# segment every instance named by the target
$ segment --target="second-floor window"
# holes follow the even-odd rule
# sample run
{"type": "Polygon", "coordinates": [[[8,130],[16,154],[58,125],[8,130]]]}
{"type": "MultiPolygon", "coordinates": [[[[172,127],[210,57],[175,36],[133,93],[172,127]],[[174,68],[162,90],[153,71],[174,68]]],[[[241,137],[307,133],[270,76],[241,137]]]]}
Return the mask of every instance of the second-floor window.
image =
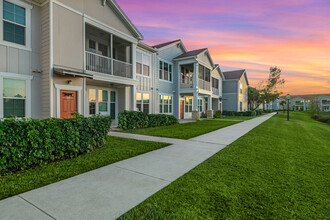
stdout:
{"type": "Polygon", "coordinates": [[[142,75],[146,76],[150,76],[150,69],[151,57],[149,55],[142,53],[138,51],[137,53],[136,60],[136,73],[142,75]]]}
{"type": "Polygon", "coordinates": [[[26,10],[25,8],[4,0],[3,3],[3,40],[6,41],[22,45],[26,45],[26,10]]]}
{"type": "Polygon", "coordinates": [[[240,84],[240,94],[243,94],[243,87],[241,83],[240,84]]]}
{"type": "Polygon", "coordinates": [[[159,64],[159,79],[172,82],[172,73],[173,71],[172,64],[168,63],[169,62],[161,61],[160,59],[159,64]]]}
{"type": "Polygon", "coordinates": [[[88,51],[94,53],[104,56],[108,57],[109,55],[109,50],[107,45],[101,43],[94,40],[90,40],[92,39],[88,40],[88,51]]]}
{"type": "Polygon", "coordinates": [[[219,80],[215,78],[212,78],[212,87],[218,89],[219,87],[219,80]]]}

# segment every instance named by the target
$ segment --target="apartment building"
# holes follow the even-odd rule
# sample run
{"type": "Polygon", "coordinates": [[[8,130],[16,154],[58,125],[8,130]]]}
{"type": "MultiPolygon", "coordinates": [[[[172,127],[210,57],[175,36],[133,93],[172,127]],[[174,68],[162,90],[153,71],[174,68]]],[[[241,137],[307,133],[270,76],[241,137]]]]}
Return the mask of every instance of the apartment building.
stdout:
{"type": "Polygon", "coordinates": [[[242,69],[244,70],[239,70],[229,71],[223,72],[224,77],[225,79],[223,82],[223,110],[226,111],[235,111],[240,112],[249,110],[248,109],[248,88],[249,84],[246,72],[246,70],[242,69]]]}
{"type": "Polygon", "coordinates": [[[114,0],[91,1],[59,0],[0,0],[0,118],[15,116],[19,117],[46,118],[50,117],[65,118],[72,117],[71,113],[77,112],[86,116],[98,114],[111,115],[116,123],[119,112],[126,110],[137,110],[149,113],[173,114],[176,118],[198,118],[202,111],[211,115],[217,110],[221,110],[222,82],[224,78],[219,66],[214,64],[207,48],[188,52],[181,40],[177,40],[152,46],[142,43],[143,36],[120,8],[114,0]]]}

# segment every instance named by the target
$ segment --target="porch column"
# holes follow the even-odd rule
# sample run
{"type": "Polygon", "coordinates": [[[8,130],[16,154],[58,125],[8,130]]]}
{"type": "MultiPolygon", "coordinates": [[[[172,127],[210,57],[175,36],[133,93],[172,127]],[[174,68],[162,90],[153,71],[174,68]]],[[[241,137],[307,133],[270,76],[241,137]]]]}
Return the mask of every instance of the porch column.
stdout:
{"type": "Polygon", "coordinates": [[[132,54],[131,56],[132,60],[131,59],[132,65],[132,78],[135,79],[136,79],[136,52],[137,44],[133,43],[130,45],[132,46],[131,50],[132,54]]]}
{"type": "Polygon", "coordinates": [[[196,63],[194,63],[194,68],[193,83],[193,88],[197,88],[198,86],[198,73],[199,65],[196,61],[196,63]]]}
{"type": "Polygon", "coordinates": [[[132,111],[136,111],[136,87],[137,86],[133,85],[131,87],[131,109],[132,111]]]}
{"type": "Polygon", "coordinates": [[[86,79],[84,76],[83,81],[83,89],[82,100],[83,98],[82,102],[83,106],[82,113],[85,117],[89,116],[87,115],[88,109],[88,102],[86,102],[86,91],[87,93],[86,84],[86,79]]]}
{"type": "Polygon", "coordinates": [[[206,96],[208,97],[208,105],[207,114],[207,118],[213,118],[213,112],[212,108],[213,102],[212,104],[212,99],[211,95],[206,96]]]}
{"type": "Polygon", "coordinates": [[[129,86],[125,86],[124,90],[125,94],[124,110],[128,110],[127,111],[131,110],[131,106],[130,101],[131,103],[130,95],[131,97],[130,88],[129,86]]]}
{"type": "Polygon", "coordinates": [[[197,88],[196,90],[193,94],[193,104],[192,119],[195,120],[199,120],[199,115],[200,117],[198,107],[198,95],[197,88]]]}

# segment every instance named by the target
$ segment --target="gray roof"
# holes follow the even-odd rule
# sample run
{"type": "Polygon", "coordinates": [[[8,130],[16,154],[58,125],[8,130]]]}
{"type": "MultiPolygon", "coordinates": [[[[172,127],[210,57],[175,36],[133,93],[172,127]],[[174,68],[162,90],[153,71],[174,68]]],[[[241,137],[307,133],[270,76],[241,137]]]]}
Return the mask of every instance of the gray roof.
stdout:
{"type": "Polygon", "coordinates": [[[223,74],[226,80],[232,79],[236,79],[239,80],[246,70],[244,69],[240,70],[228,71],[223,72],[223,74]]]}
{"type": "Polygon", "coordinates": [[[182,41],[179,39],[176,40],[167,42],[155,45],[153,47],[158,49],[166,46],[172,44],[172,43],[182,41]]]}
{"type": "Polygon", "coordinates": [[[179,57],[173,58],[176,59],[183,58],[187,57],[196,56],[205,51],[206,49],[207,51],[207,48],[204,48],[200,49],[189,51],[178,56],[179,57]]]}

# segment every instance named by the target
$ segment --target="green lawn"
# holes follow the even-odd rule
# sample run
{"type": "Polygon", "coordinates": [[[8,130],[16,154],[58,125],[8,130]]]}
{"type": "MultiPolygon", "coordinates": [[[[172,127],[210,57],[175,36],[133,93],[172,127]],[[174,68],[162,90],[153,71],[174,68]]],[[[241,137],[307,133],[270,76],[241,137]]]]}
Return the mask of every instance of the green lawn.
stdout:
{"type": "Polygon", "coordinates": [[[75,158],[51,163],[43,167],[38,167],[21,172],[0,177],[0,199],[1,199],[43,186],[52,183],[92,170],[96,169],[109,164],[135,156],[170,145],[170,144],[145,141],[140,141],[131,139],[127,139],[115,137],[109,137],[108,142],[106,146],[75,158]]]}
{"type": "Polygon", "coordinates": [[[306,113],[294,112],[291,116],[291,121],[286,121],[286,115],[282,113],[265,122],[194,169],[122,216],[121,219],[329,219],[330,213],[330,135],[330,126],[311,119],[306,113]]]}
{"type": "Polygon", "coordinates": [[[202,120],[200,121],[173,125],[167,126],[138,129],[127,130],[123,132],[145,135],[163,137],[182,139],[189,139],[209,132],[225,127],[238,123],[240,121],[230,121],[202,120]]]}

